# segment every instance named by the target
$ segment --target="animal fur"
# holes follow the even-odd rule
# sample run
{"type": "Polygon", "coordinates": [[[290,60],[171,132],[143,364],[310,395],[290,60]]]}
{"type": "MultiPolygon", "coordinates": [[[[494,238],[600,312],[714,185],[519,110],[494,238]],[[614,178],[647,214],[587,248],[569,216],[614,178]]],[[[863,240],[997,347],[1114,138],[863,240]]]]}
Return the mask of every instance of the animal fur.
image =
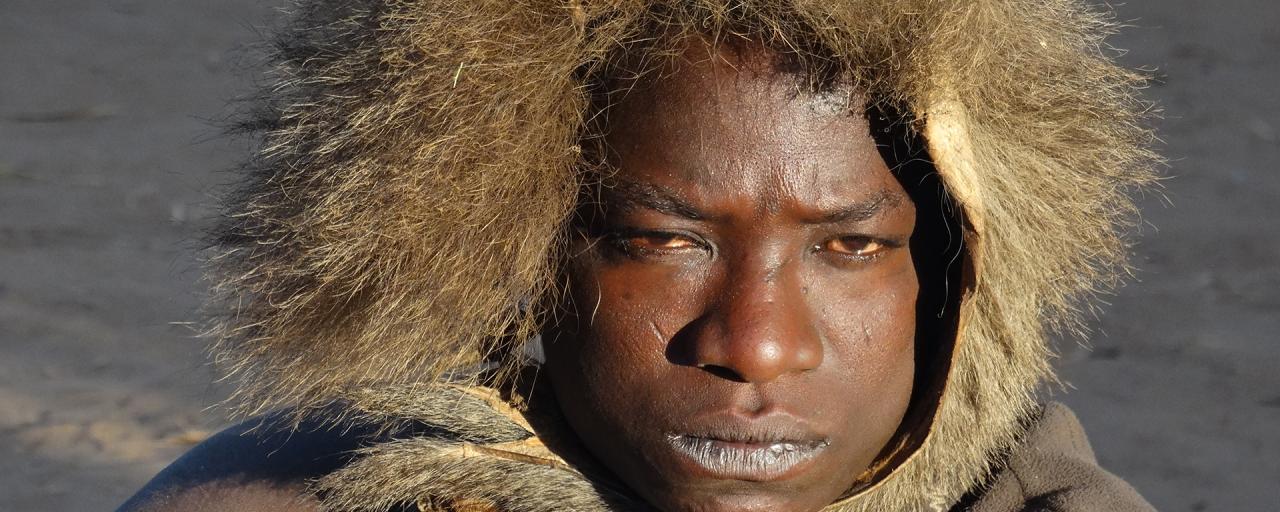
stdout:
{"type": "MultiPolygon", "coordinates": [[[[1151,132],[1143,125],[1150,108],[1136,97],[1139,78],[1113,64],[1102,39],[1114,28],[1105,15],[1076,0],[666,0],[300,0],[275,45],[272,76],[262,107],[246,125],[261,133],[262,149],[227,208],[209,263],[214,295],[209,302],[215,361],[240,384],[233,400],[242,415],[285,406],[302,415],[327,414],[334,402],[395,391],[402,397],[424,397],[438,379],[489,362],[508,378],[519,368],[517,344],[538,333],[558,290],[556,268],[564,256],[564,232],[588,166],[581,145],[596,138],[591,90],[616,77],[620,57],[642,64],[632,74],[656,70],[682,35],[750,37],[795,56],[815,76],[836,76],[907,113],[926,138],[936,166],[966,219],[966,250],[971,272],[947,386],[924,444],[876,485],[830,510],[942,510],[985,479],[1035,406],[1034,392],[1051,377],[1049,333],[1078,333],[1095,295],[1116,285],[1128,250],[1121,235],[1136,213],[1127,193],[1152,181],[1151,132]]],[[[407,498],[427,480],[470,474],[459,486],[493,490],[488,476],[508,469],[462,470],[434,440],[371,448],[367,461],[383,454],[395,463],[359,466],[329,482],[334,496],[407,498]]],[[[386,416],[421,417],[424,405],[410,400],[382,400],[386,416]]],[[[537,466],[528,485],[560,486],[553,469],[537,466]]],[[[510,510],[546,510],[517,502],[502,501],[510,510]]],[[[359,505],[347,498],[334,509],[359,505]]]]}

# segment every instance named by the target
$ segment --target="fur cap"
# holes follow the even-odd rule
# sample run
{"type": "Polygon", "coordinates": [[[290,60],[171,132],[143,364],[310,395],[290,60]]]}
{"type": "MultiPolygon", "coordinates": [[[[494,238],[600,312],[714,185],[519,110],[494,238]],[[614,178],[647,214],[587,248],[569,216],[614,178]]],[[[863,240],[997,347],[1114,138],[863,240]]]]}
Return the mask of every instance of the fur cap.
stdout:
{"type": "MultiPolygon", "coordinates": [[[[543,299],[557,292],[555,270],[565,245],[563,235],[583,179],[581,142],[592,137],[590,87],[624,53],[664,54],[661,42],[685,34],[741,34],[781,47],[907,113],[922,135],[948,192],[963,213],[968,278],[949,370],[926,435],[877,485],[831,508],[835,510],[943,510],[981,482],[1016,439],[1036,405],[1035,390],[1052,376],[1047,338],[1053,332],[1076,333],[1095,293],[1111,288],[1124,273],[1125,243],[1119,234],[1134,218],[1129,192],[1152,181],[1151,133],[1143,124],[1149,107],[1137,98],[1138,77],[1114,65],[1102,41],[1114,25],[1080,0],[300,0],[274,43],[271,84],[248,127],[261,133],[262,147],[217,231],[209,267],[214,293],[209,303],[215,361],[240,383],[234,400],[243,415],[285,405],[304,415],[328,410],[331,403],[384,389],[425,389],[450,372],[519,352],[512,346],[538,333],[543,299]]],[[[501,369],[515,369],[515,359],[496,360],[501,369]]]]}

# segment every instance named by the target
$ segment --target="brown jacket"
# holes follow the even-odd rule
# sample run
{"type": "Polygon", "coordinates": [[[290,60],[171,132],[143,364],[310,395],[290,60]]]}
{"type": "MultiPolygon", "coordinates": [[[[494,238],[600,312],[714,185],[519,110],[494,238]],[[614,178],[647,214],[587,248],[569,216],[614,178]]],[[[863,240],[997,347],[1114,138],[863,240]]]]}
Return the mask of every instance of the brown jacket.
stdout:
{"type": "MultiPolygon", "coordinates": [[[[270,434],[273,429],[251,429],[235,427],[203,444],[165,470],[121,508],[118,512],[175,511],[228,511],[247,512],[275,510],[320,511],[323,506],[306,483],[330,476],[337,469],[352,462],[352,450],[385,440],[371,431],[359,429],[343,430],[322,429],[270,434]]],[[[1023,438],[989,482],[972,491],[950,510],[954,512],[1143,512],[1155,510],[1125,482],[1099,467],[1081,426],[1071,411],[1061,403],[1049,403],[1034,421],[1023,438]]],[[[471,500],[454,500],[452,509],[476,512],[494,510],[492,506],[471,500]]]]}
{"type": "Polygon", "coordinates": [[[1078,420],[1066,406],[1055,402],[1047,405],[1021,442],[1011,453],[1004,466],[987,485],[973,493],[953,509],[957,511],[988,512],[1084,512],[1088,511],[1137,512],[1155,510],[1132,487],[1119,478],[1099,467],[1093,451],[1078,420]]]}

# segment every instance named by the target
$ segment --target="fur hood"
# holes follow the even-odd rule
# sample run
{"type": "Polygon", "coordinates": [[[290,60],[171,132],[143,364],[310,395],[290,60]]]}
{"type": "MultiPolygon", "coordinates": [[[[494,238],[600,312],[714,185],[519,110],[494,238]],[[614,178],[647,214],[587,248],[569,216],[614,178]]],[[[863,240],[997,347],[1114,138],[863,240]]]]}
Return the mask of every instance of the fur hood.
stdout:
{"type": "Polygon", "coordinates": [[[233,400],[242,415],[285,406],[304,416],[426,421],[458,435],[389,442],[322,483],[334,508],[378,510],[397,502],[485,499],[511,510],[581,510],[636,506],[566,452],[547,449],[559,431],[471,382],[440,387],[441,378],[458,379],[458,369],[489,365],[504,383],[514,382],[522,342],[538,334],[546,298],[557,293],[555,268],[565,246],[563,235],[583,179],[580,142],[592,137],[590,87],[623,51],[659,54],[672,34],[742,34],[785,47],[903,112],[926,141],[930,156],[964,223],[964,277],[956,340],[941,365],[925,416],[874,484],[829,510],[943,510],[984,480],[1017,440],[1037,405],[1035,393],[1052,376],[1048,336],[1077,332],[1095,294],[1116,284],[1128,249],[1119,234],[1134,218],[1128,193],[1152,180],[1146,105],[1135,96],[1139,78],[1113,65],[1102,39],[1114,25],[1079,0],[544,0],[300,0],[274,43],[269,87],[246,127],[260,134],[262,147],[227,206],[208,264],[215,294],[209,302],[214,360],[240,384],[233,400]]]}

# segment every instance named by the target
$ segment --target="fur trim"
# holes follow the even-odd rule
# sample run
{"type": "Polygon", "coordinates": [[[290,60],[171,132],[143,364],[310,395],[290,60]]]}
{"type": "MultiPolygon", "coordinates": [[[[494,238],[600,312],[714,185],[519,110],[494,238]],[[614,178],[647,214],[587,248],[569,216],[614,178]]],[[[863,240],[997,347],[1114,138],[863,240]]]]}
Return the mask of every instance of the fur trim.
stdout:
{"type": "MultiPolygon", "coordinates": [[[[1148,107],[1136,98],[1137,77],[1111,63],[1102,41],[1113,25],[1079,0],[741,0],[737,1],[521,0],[303,0],[275,46],[273,84],[260,115],[247,124],[263,133],[264,146],[240,193],[230,200],[210,264],[215,295],[209,304],[216,361],[241,384],[234,399],[243,415],[284,405],[303,415],[327,411],[334,400],[407,386],[417,390],[460,368],[480,365],[499,353],[498,369],[509,376],[517,367],[515,343],[536,334],[556,291],[554,270],[585,166],[579,144],[592,138],[590,91],[622,53],[651,55],[639,72],[654,68],[680,34],[740,34],[792,52],[819,75],[837,74],[879,99],[911,113],[927,138],[938,170],[968,219],[967,248],[975,277],[964,299],[950,375],[928,438],[890,477],[831,510],[942,510],[987,476],[999,453],[1011,446],[1032,409],[1037,386],[1051,378],[1049,332],[1078,333],[1092,296],[1113,286],[1124,272],[1125,243],[1119,235],[1135,214],[1127,192],[1152,181],[1151,135],[1143,124],[1148,107]]],[[[417,485],[441,470],[406,455],[379,477],[371,466],[338,479],[359,486],[417,485]],[[403,481],[378,481],[396,473],[403,481]]],[[[441,448],[423,441],[373,450],[405,454],[441,448]]],[[[412,404],[391,414],[417,416],[412,404]]]]}

